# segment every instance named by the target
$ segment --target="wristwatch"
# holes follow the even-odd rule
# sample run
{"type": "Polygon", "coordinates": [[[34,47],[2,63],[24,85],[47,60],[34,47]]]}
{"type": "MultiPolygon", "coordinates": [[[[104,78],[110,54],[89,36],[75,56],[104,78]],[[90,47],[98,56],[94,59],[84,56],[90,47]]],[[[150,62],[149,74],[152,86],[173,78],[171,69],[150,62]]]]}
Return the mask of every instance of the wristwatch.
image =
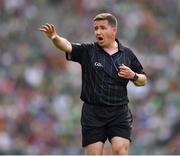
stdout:
{"type": "Polygon", "coordinates": [[[130,80],[133,81],[133,82],[137,80],[139,78],[137,74],[135,73],[134,77],[130,80]]]}

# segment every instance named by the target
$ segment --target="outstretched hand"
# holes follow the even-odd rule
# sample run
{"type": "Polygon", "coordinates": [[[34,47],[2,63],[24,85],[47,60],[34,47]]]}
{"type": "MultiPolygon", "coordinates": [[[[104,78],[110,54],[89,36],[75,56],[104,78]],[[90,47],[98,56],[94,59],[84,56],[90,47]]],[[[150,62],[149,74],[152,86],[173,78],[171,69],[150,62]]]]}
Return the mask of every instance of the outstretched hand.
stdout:
{"type": "Polygon", "coordinates": [[[57,35],[56,31],[55,30],[55,26],[52,24],[46,23],[44,26],[43,24],[39,30],[45,33],[50,39],[54,36],[57,35]]]}
{"type": "Polygon", "coordinates": [[[119,71],[118,75],[121,77],[128,79],[132,79],[134,77],[135,73],[128,67],[123,64],[119,66],[119,71]]]}

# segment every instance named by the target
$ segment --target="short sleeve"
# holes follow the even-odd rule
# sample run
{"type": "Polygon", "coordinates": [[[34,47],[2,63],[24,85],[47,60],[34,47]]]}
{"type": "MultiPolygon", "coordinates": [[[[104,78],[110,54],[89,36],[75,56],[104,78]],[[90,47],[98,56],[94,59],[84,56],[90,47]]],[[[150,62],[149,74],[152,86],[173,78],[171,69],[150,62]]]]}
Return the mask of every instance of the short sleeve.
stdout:
{"type": "Polygon", "coordinates": [[[145,74],[144,69],[143,71],[143,67],[137,57],[132,53],[132,54],[131,58],[132,56],[131,67],[130,68],[135,72],[141,74],[145,74]]]}
{"type": "Polygon", "coordinates": [[[82,43],[84,44],[72,43],[71,42],[72,48],[72,49],[71,53],[66,53],[66,58],[68,61],[72,61],[77,62],[81,64],[83,56],[88,50],[88,48],[87,44],[82,43]]]}

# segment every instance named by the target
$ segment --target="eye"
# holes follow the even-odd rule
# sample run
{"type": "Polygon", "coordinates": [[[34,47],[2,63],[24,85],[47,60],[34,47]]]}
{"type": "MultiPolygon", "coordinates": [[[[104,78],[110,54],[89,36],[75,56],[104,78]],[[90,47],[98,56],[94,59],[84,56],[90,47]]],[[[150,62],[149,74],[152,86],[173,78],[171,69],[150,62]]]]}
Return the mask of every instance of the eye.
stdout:
{"type": "Polygon", "coordinates": [[[101,29],[104,30],[107,28],[105,26],[101,26],[101,29]]]}
{"type": "Polygon", "coordinates": [[[94,26],[94,30],[98,30],[98,29],[97,25],[95,28],[94,26]]]}

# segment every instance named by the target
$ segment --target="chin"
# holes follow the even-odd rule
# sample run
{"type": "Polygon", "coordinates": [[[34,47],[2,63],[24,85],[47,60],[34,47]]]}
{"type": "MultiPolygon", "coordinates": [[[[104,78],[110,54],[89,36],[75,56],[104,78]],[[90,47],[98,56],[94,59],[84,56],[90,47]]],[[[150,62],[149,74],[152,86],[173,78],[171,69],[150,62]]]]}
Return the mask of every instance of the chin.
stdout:
{"type": "Polygon", "coordinates": [[[105,43],[98,42],[98,44],[102,47],[106,46],[105,45],[105,43]]]}

